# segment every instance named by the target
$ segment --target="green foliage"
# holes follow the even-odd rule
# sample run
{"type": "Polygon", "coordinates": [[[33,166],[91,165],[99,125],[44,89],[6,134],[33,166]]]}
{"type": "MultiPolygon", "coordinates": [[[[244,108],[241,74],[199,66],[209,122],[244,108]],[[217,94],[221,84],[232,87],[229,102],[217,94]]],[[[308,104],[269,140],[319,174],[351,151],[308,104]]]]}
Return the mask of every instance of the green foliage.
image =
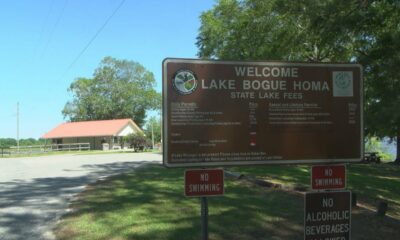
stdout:
{"type": "Polygon", "coordinates": [[[140,133],[135,133],[137,134],[130,134],[124,137],[123,141],[128,144],[135,149],[142,150],[145,148],[147,148],[151,147],[151,142],[145,135],[140,133]]]}
{"type": "Polygon", "coordinates": [[[380,157],[381,155],[382,160],[387,160],[385,161],[393,160],[393,156],[390,154],[388,149],[382,145],[382,143],[380,139],[376,137],[368,137],[365,144],[365,152],[377,152],[380,157]]]}
{"type": "Polygon", "coordinates": [[[248,0],[244,1],[226,0],[221,0],[213,9],[205,12],[201,16],[202,23],[197,41],[200,57],[239,60],[264,60],[268,59],[298,61],[347,61],[351,59],[349,40],[351,36],[336,26],[337,22],[332,22],[332,13],[336,13],[335,20],[340,19],[349,11],[352,4],[341,1],[278,1],[248,0]]]}
{"type": "Polygon", "coordinates": [[[159,117],[155,117],[153,116],[146,123],[144,131],[147,138],[151,140],[152,138],[152,132],[154,135],[154,143],[158,143],[161,142],[161,124],[160,119],[159,117]]]}
{"type": "MultiPolygon", "coordinates": [[[[365,115],[366,135],[381,137],[400,138],[400,72],[397,68],[400,64],[400,2],[387,0],[382,1],[366,0],[368,1],[315,0],[284,1],[276,0],[267,1],[261,0],[219,0],[214,8],[202,14],[200,31],[197,39],[198,55],[203,58],[215,58],[225,60],[279,60],[323,62],[357,62],[364,66],[365,115]]],[[[398,157],[400,161],[400,148],[398,147],[398,157]]]]}
{"type": "Polygon", "coordinates": [[[11,147],[12,146],[16,146],[17,144],[17,143],[16,139],[10,138],[1,138],[0,141],[0,147],[5,148],[11,147]]]}
{"type": "Polygon", "coordinates": [[[68,117],[71,121],[96,120],[131,118],[140,126],[144,123],[147,110],[159,109],[161,105],[161,95],[154,90],[155,84],[154,75],[137,62],[125,60],[120,60],[110,57],[105,57],[101,62],[99,66],[94,73],[93,78],[77,78],[70,86],[68,90],[73,94],[73,100],[67,102],[62,112],[64,117],[68,117]]]}
{"type": "Polygon", "coordinates": [[[242,60],[251,59],[255,60],[262,59],[279,59],[289,51],[287,48],[283,48],[281,45],[285,44],[285,39],[277,39],[281,36],[285,36],[286,29],[280,27],[284,20],[273,14],[265,14],[272,13],[273,1],[243,1],[221,0],[213,9],[205,12],[200,17],[202,23],[197,41],[199,49],[198,55],[203,58],[217,58],[227,60],[242,60]]]}
{"type": "Polygon", "coordinates": [[[20,146],[28,146],[41,145],[45,145],[46,141],[45,139],[39,139],[29,138],[27,139],[20,139],[20,146]]]}
{"type": "Polygon", "coordinates": [[[396,1],[390,3],[386,0],[381,2],[376,2],[370,7],[374,10],[369,17],[373,19],[373,23],[368,30],[365,30],[366,39],[370,39],[369,41],[362,39],[358,39],[357,43],[364,46],[360,48],[358,58],[360,62],[364,65],[365,73],[365,88],[366,102],[365,106],[366,114],[366,122],[367,132],[371,135],[375,135],[381,137],[387,136],[392,138],[397,136],[400,137],[400,113],[399,109],[400,103],[400,71],[397,70],[400,63],[400,28],[399,24],[400,20],[400,2],[396,1]]]}
{"type": "MultiPolygon", "coordinates": [[[[25,139],[20,139],[19,144],[21,146],[28,146],[43,145],[45,144],[45,140],[44,139],[40,139],[29,138],[25,139]]],[[[8,148],[12,146],[17,146],[17,140],[13,138],[0,138],[0,148],[8,148]]]]}

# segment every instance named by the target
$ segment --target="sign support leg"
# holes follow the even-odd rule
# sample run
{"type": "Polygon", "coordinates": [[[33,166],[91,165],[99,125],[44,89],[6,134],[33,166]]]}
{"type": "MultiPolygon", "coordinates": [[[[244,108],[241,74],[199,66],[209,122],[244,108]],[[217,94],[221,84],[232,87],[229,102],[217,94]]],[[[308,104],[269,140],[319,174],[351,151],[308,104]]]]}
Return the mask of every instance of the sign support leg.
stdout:
{"type": "Polygon", "coordinates": [[[207,197],[201,197],[201,239],[204,240],[208,240],[208,202],[207,197]]]}

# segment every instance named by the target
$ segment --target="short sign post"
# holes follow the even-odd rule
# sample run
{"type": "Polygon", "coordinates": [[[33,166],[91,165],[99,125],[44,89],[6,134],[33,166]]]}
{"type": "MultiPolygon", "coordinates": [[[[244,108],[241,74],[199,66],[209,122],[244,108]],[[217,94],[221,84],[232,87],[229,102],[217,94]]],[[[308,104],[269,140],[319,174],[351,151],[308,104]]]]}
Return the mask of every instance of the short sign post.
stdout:
{"type": "Polygon", "coordinates": [[[346,169],[345,165],[318,165],[316,166],[312,166],[312,170],[311,185],[313,190],[339,189],[343,189],[346,188],[346,169]]]}
{"type": "Polygon", "coordinates": [[[207,197],[201,197],[201,239],[204,240],[208,240],[209,231],[208,230],[208,201],[207,197]]]}
{"type": "Polygon", "coordinates": [[[185,170],[185,188],[184,192],[186,197],[201,197],[201,230],[202,240],[208,240],[208,196],[218,196],[224,194],[224,171],[221,169],[197,169],[193,170],[185,170]]]}
{"type": "Polygon", "coordinates": [[[304,221],[305,225],[304,238],[306,240],[323,240],[327,239],[344,240],[349,240],[351,233],[351,195],[350,191],[340,191],[336,192],[312,192],[306,193],[305,200],[305,210],[304,221]]]}

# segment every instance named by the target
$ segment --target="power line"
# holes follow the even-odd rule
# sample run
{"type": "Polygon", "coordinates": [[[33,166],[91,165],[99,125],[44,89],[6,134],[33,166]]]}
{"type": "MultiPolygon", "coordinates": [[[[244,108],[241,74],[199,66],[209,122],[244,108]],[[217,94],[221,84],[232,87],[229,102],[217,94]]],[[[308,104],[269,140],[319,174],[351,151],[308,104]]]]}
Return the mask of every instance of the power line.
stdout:
{"type": "Polygon", "coordinates": [[[115,10],[112,13],[106,20],[102,25],[96,32],[90,40],[85,46],[79,53],[77,56],[71,63],[63,74],[60,79],[62,79],[71,69],[83,54],[97,37],[105,27],[108,23],[118,11],[122,6],[126,0],[122,0],[115,10]]]}
{"type": "Polygon", "coordinates": [[[34,49],[34,54],[31,60],[32,63],[36,60],[37,54],[38,49],[41,42],[43,38],[45,28],[47,25],[49,18],[50,15],[53,8],[54,2],[56,0],[52,0],[52,1],[48,10],[43,24],[41,29],[39,39],[34,49]]]}
{"type": "Polygon", "coordinates": [[[64,11],[68,3],[68,0],[65,0],[64,4],[58,17],[52,29],[51,30],[49,37],[44,47],[43,51],[41,55],[41,59],[43,57],[46,52],[49,45],[52,39],[54,33],[57,28],[62,17],[64,13],[64,11]]]}

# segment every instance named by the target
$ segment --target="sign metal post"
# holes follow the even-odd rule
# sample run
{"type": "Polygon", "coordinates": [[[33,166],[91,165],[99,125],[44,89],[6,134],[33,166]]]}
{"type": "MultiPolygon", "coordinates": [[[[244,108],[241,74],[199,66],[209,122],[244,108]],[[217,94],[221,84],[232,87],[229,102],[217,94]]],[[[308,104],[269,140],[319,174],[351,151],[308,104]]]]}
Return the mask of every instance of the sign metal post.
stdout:
{"type": "Polygon", "coordinates": [[[204,240],[208,240],[208,201],[207,197],[201,197],[201,239],[204,240]]]}

